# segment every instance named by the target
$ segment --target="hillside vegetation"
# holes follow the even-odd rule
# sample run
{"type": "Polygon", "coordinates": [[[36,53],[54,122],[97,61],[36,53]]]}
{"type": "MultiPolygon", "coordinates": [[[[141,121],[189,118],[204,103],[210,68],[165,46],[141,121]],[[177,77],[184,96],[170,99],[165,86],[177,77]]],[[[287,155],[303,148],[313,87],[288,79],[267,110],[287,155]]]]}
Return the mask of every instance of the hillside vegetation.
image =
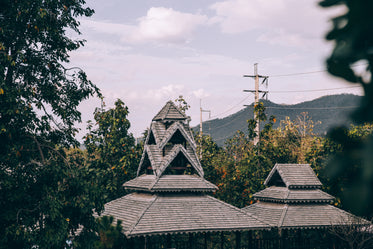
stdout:
{"type": "MultiPolygon", "coordinates": [[[[292,105],[286,105],[278,104],[265,100],[261,100],[264,104],[266,108],[266,113],[268,117],[272,115],[276,117],[276,121],[274,128],[278,127],[281,121],[288,117],[292,120],[296,120],[301,113],[306,112],[310,118],[315,124],[320,121],[314,128],[315,134],[324,135],[331,128],[337,125],[344,125],[348,126],[352,123],[349,118],[350,113],[360,104],[361,96],[349,94],[342,94],[340,95],[333,95],[321,97],[311,101],[308,101],[292,105]]],[[[253,104],[252,104],[236,113],[221,119],[215,119],[207,121],[203,123],[203,132],[210,135],[219,146],[222,146],[226,140],[232,137],[237,130],[242,131],[246,133],[247,129],[247,120],[253,118],[253,104]]],[[[199,125],[193,128],[194,131],[199,131],[199,125]]]]}

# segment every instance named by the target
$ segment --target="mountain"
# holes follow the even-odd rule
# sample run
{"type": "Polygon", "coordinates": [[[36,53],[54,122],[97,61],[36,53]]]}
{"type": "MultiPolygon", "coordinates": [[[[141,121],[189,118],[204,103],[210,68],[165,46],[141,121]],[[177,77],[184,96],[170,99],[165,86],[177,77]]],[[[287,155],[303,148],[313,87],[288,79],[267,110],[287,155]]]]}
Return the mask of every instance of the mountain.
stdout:
{"type": "MultiPolygon", "coordinates": [[[[308,115],[315,123],[321,120],[321,124],[315,125],[314,130],[315,134],[324,135],[332,127],[338,125],[344,125],[349,126],[351,123],[349,116],[354,109],[358,106],[361,100],[361,96],[349,94],[343,94],[339,95],[331,95],[318,98],[313,100],[291,105],[278,104],[265,100],[261,100],[266,108],[266,113],[268,117],[274,115],[277,121],[274,127],[277,128],[280,123],[280,120],[284,120],[288,116],[290,120],[294,120],[304,112],[308,113],[308,115]]],[[[238,112],[224,118],[210,120],[203,123],[203,130],[204,134],[209,134],[218,145],[222,146],[226,140],[232,137],[237,130],[247,132],[247,120],[253,118],[253,103],[251,105],[243,109],[238,112]]],[[[193,128],[194,131],[199,131],[199,125],[193,128]]]]}

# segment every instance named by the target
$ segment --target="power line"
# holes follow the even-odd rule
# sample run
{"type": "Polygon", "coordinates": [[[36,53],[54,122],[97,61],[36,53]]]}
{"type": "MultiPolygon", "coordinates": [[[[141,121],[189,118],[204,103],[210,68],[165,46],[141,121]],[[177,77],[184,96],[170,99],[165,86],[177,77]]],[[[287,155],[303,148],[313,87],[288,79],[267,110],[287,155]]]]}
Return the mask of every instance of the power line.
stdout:
{"type": "Polygon", "coordinates": [[[214,115],[209,118],[209,120],[217,117],[227,113],[234,109],[235,108],[240,105],[250,97],[248,96],[247,96],[238,103],[233,106],[227,110],[221,113],[214,115]]]}
{"type": "Polygon", "coordinates": [[[316,89],[310,90],[312,89],[306,90],[297,90],[281,91],[271,91],[271,93],[281,93],[298,92],[315,92],[320,91],[337,90],[344,89],[357,88],[361,88],[361,86],[352,86],[350,87],[344,87],[336,88],[320,89],[316,89]]]}
{"type": "MultiPolygon", "coordinates": [[[[328,70],[326,69],[322,70],[319,70],[306,72],[292,73],[287,74],[273,75],[268,76],[270,77],[284,77],[293,76],[302,75],[313,74],[317,73],[328,72],[328,70]]],[[[362,64],[352,65],[351,67],[365,66],[369,65],[368,63],[364,63],[362,64]]]]}
{"type": "Polygon", "coordinates": [[[312,74],[316,73],[327,72],[327,70],[319,70],[317,71],[304,72],[298,73],[285,74],[279,75],[270,75],[271,79],[273,77],[283,77],[292,76],[301,75],[312,74]]]}
{"type": "Polygon", "coordinates": [[[298,109],[305,110],[315,110],[332,109],[350,109],[359,107],[357,106],[342,106],[340,107],[336,106],[334,107],[266,107],[266,109],[278,109],[295,110],[300,110],[298,109]]]}

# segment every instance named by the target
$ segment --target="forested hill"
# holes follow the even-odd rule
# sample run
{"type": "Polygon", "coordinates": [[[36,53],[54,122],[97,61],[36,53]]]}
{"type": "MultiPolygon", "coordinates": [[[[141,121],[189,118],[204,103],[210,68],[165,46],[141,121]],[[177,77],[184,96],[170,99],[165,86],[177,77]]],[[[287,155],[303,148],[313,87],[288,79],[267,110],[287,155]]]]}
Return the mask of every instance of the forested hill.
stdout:
{"type": "MultiPolygon", "coordinates": [[[[309,117],[316,123],[317,121],[321,121],[321,124],[317,124],[314,128],[315,133],[323,135],[332,127],[336,125],[350,125],[349,115],[359,103],[361,99],[360,96],[349,94],[343,94],[339,95],[333,95],[321,97],[314,100],[292,105],[287,105],[277,104],[266,100],[262,100],[266,108],[266,114],[269,116],[274,115],[276,118],[275,128],[277,128],[281,120],[284,120],[288,116],[291,120],[295,120],[303,112],[307,112],[309,117]]],[[[203,132],[212,136],[213,140],[219,145],[222,146],[227,139],[233,136],[234,133],[238,130],[246,132],[247,130],[247,120],[253,118],[253,104],[236,113],[221,119],[214,119],[203,123],[203,132]]],[[[193,128],[193,130],[198,131],[199,129],[199,125],[193,128]]]]}

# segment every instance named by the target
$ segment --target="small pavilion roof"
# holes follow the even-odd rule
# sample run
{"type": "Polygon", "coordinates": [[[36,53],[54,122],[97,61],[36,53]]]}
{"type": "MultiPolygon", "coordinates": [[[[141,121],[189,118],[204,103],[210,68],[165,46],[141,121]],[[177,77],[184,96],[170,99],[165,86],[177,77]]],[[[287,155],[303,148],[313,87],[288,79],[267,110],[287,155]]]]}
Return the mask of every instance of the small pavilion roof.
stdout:
{"type": "Polygon", "coordinates": [[[166,104],[158,113],[153,119],[153,121],[158,121],[177,120],[185,120],[189,118],[182,112],[178,109],[172,101],[168,101],[166,104]]]}
{"type": "Polygon", "coordinates": [[[269,174],[265,182],[268,187],[263,190],[258,192],[253,195],[259,202],[243,208],[245,212],[259,217],[264,221],[278,228],[299,229],[320,228],[338,225],[348,225],[355,224],[362,221],[366,224],[370,223],[353,215],[330,204],[334,197],[324,192],[319,189],[322,185],[308,164],[276,164],[269,174]]]}
{"type": "Polygon", "coordinates": [[[125,183],[123,185],[126,189],[142,191],[153,192],[213,192],[219,189],[215,185],[209,182],[203,178],[197,175],[164,175],[158,178],[154,175],[148,175],[144,174],[125,183]]]}
{"type": "Polygon", "coordinates": [[[334,197],[324,192],[319,189],[290,189],[283,187],[272,186],[254,194],[253,197],[258,200],[263,201],[273,202],[290,203],[307,203],[312,202],[325,203],[329,203],[335,199],[334,197]]]}
{"type": "Polygon", "coordinates": [[[276,164],[271,171],[265,181],[263,185],[270,186],[275,185],[279,182],[282,182],[286,187],[291,188],[319,188],[323,185],[321,183],[313,171],[309,164],[276,164]]]}
{"type": "Polygon", "coordinates": [[[207,195],[186,195],[178,194],[165,196],[157,194],[147,194],[133,193],[112,201],[105,205],[105,211],[100,215],[111,215],[115,217],[115,223],[118,219],[123,221],[123,227],[124,233],[127,237],[182,233],[201,232],[207,231],[211,232],[226,231],[235,231],[259,229],[268,229],[269,225],[255,217],[246,213],[239,209],[233,206],[207,195]]]}
{"type": "MultiPolygon", "coordinates": [[[[343,225],[350,225],[358,219],[357,217],[341,209],[325,203],[323,204],[305,205],[307,204],[293,205],[281,203],[258,202],[242,209],[252,215],[260,217],[264,221],[271,224],[273,226],[284,229],[302,229],[319,228],[343,225]]],[[[369,224],[369,222],[363,219],[363,223],[369,224]]]]}

